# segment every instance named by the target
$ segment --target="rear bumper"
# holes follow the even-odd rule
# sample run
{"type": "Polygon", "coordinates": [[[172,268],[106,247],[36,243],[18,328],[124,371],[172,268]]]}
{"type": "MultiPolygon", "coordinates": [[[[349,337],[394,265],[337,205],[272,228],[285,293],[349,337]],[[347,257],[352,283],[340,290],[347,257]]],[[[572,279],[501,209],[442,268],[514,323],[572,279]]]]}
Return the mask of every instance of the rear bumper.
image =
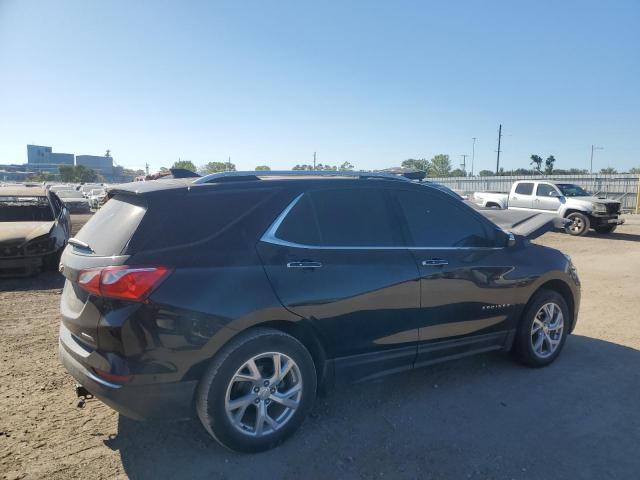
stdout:
{"type": "Polygon", "coordinates": [[[61,326],[59,345],[59,353],[62,364],[75,380],[98,399],[123,415],[138,420],[156,419],[161,420],[177,420],[188,419],[194,417],[193,399],[197,381],[172,382],[144,384],[117,384],[109,382],[97,376],[91,369],[91,364],[107,362],[105,358],[95,352],[88,352],[78,345],[65,327],[61,326]]]}

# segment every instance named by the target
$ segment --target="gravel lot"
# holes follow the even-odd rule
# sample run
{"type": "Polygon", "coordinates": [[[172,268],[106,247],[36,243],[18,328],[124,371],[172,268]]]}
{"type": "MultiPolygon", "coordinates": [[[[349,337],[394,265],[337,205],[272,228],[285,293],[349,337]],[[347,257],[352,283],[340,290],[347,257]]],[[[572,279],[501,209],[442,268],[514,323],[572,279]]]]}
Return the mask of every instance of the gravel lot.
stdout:
{"type": "Polygon", "coordinates": [[[640,464],[640,218],[627,215],[627,223],[609,238],[593,235],[576,239],[560,233],[545,234],[538,242],[561,249],[572,256],[584,285],[579,323],[558,361],[546,369],[532,370],[516,365],[503,353],[480,356],[333,390],[318,400],[312,414],[292,440],[274,451],[252,456],[230,453],[208,438],[197,422],[177,423],[138,423],[120,416],[94,399],[78,409],[71,380],[57,360],[58,305],[63,281],[56,272],[29,279],[0,280],[0,475],[4,478],[209,478],[359,478],[580,479],[639,478],[640,464]]]}

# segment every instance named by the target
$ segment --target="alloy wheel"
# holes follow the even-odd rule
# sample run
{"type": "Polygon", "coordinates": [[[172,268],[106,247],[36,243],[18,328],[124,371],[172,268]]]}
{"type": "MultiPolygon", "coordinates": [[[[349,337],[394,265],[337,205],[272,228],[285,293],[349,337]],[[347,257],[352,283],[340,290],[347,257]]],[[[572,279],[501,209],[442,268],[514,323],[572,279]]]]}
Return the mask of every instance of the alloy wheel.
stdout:
{"type": "Polygon", "coordinates": [[[564,320],[561,308],[556,303],[547,303],[539,309],[534,318],[531,330],[531,344],[535,355],[541,358],[546,358],[552,355],[557,349],[561,341],[564,327],[564,320]]]}
{"type": "Polygon", "coordinates": [[[227,388],[225,400],[226,413],[235,429],[247,435],[255,437],[262,437],[282,428],[291,418],[300,405],[302,394],[302,378],[300,369],[294,360],[285,354],[277,352],[269,352],[254,356],[242,365],[233,376],[227,388]]]}

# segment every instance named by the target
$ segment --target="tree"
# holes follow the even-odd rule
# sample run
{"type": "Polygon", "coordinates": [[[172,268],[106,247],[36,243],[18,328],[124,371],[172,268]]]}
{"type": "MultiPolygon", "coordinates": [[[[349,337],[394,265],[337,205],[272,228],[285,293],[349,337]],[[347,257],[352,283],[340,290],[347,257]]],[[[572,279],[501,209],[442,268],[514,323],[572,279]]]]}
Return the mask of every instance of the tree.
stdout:
{"type": "Polygon", "coordinates": [[[235,164],[227,162],[210,162],[205,165],[202,168],[203,173],[207,174],[223,172],[230,171],[236,171],[236,167],[235,164]]]}
{"type": "Polygon", "coordinates": [[[462,169],[458,168],[452,171],[451,171],[449,175],[453,177],[463,177],[467,175],[465,173],[462,169]]]}
{"type": "Polygon", "coordinates": [[[301,164],[303,165],[297,164],[291,169],[294,170],[314,170],[313,165],[301,164]]]}
{"type": "Polygon", "coordinates": [[[344,171],[353,171],[354,169],[354,167],[350,162],[346,161],[339,167],[339,170],[344,171]]]}
{"type": "Polygon", "coordinates": [[[541,156],[533,154],[535,155],[531,155],[530,159],[531,159],[530,165],[534,166],[534,169],[539,173],[541,173],[542,166],[543,160],[541,156]]]}
{"type": "Polygon", "coordinates": [[[640,174],[640,168],[636,167],[629,169],[629,173],[634,174],[640,174]]]}
{"type": "Polygon", "coordinates": [[[167,173],[167,174],[169,173],[169,169],[166,167],[160,167],[159,172],[162,173],[167,173]]]}
{"type": "Polygon", "coordinates": [[[483,177],[488,176],[493,176],[494,174],[494,172],[490,170],[482,170],[479,172],[479,176],[483,177]]]}
{"type": "Polygon", "coordinates": [[[98,181],[103,178],[93,170],[89,169],[82,165],[71,166],[62,165],[64,166],[59,166],[60,177],[61,181],[71,183],[73,182],[90,183],[98,181]]]}
{"type": "Polygon", "coordinates": [[[420,159],[408,159],[403,161],[401,165],[404,169],[405,168],[413,169],[422,171],[426,173],[431,170],[431,165],[429,161],[424,158],[420,159]]]}
{"type": "Polygon", "coordinates": [[[430,162],[432,171],[428,172],[429,176],[440,177],[448,176],[451,170],[451,163],[448,155],[444,154],[438,154],[433,157],[430,162]]]}
{"type": "Polygon", "coordinates": [[[272,169],[269,166],[265,165],[255,166],[255,171],[269,171],[272,169]]]}
{"type": "Polygon", "coordinates": [[[600,173],[603,174],[617,174],[618,172],[615,168],[611,167],[607,167],[600,170],[600,173]]]}
{"type": "Polygon", "coordinates": [[[176,161],[173,165],[172,168],[185,169],[195,173],[197,169],[195,165],[192,161],[188,160],[178,160],[180,161],[176,161]]]}
{"type": "Polygon", "coordinates": [[[549,155],[545,161],[545,174],[550,175],[553,173],[554,164],[556,160],[554,156],[553,155],[549,155]]]}
{"type": "Polygon", "coordinates": [[[75,167],[70,165],[59,165],[60,181],[66,183],[70,183],[75,181],[75,167]]]}

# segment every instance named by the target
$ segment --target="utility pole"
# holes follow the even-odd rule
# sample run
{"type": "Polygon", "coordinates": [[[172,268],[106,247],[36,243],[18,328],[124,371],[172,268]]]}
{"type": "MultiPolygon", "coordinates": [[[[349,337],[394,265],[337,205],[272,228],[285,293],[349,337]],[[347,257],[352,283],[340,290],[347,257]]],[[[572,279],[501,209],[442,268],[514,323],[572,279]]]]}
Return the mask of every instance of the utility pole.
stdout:
{"type": "Polygon", "coordinates": [[[462,157],[463,161],[461,165],[463,171],[466,177],[466,157],[470,156],[467,154],[461,154],[463,155],[459,155],[462,157]]]}
{"type": "Polygon", "coordinates": [[[145,167],[146,175],[149,175],[149,166],[148,161],[146,164],[145,162],[145,167]]]}
{"type": "Polygon", "coordinates": [[[603,147],[599,147],[592,144],[591,147],[590,166],[590,174],[593,174],[593,162],[594,150],[603,150],[603,147]]]}
{"type": "Polygon", "coordinates": [[[497,160],[496,169],[496,175],[500,174],[499,173],[500,154],[501,150],[501,139],[502,135],[501,130],[502,130],[502,126],[500,123],[499,127],[498,138],[497,160]]]}
{"type": "Polygon", "coordinates": [[[313,169],[316,170],[316,152],[314,152],[313,155],[313,169]]]}
{"type": "Polygon", "coordinates": [[[231,160],[229,155],[228,160],[228,162],[227,171],[231,171],[231,160]]]}
{"type": "Polygon", "coordinates": [[[477,139],[478,138],[474,137],[471,139],[473,140],[472,149],[472,157],[471,172],[471,176],[475,175],[474,174],[474,169],[475,151],[475,144],[477,139]]]}

